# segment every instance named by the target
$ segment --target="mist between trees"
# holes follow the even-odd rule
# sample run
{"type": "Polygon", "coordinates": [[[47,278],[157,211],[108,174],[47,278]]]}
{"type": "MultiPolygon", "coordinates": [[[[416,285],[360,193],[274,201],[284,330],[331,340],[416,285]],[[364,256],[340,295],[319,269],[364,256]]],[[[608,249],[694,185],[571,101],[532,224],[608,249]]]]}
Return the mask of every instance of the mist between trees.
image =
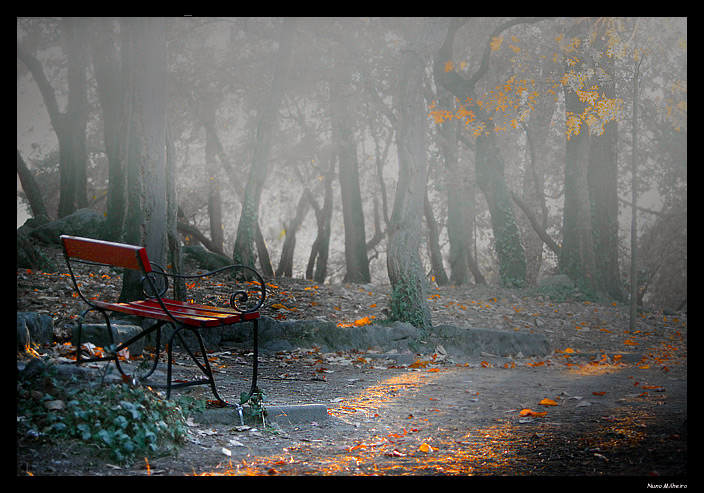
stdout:
{"type": "Polygon", "coordinates": [[[179,270],[183,245],[200,245],[235,262],[254,266],[266,276],[304,277],[318,282],[391,283],[390,315],[424,327],[432,323],[425,301],[429,287],[490,284],[513,288],[534,287],[543,277],[566,273],[585,293],[625,304],[635,292],[639,303],[651,308],[678,308],[687,297],[687,18],[179,18],[17,18],[18,167],[18,220],[23,211],[56,219],[86,206],[106,214],[104,239],[146,245],[151,259],[179,270]],[[635,270],[631,267],[634,223],[638,234],[635,270]]]}

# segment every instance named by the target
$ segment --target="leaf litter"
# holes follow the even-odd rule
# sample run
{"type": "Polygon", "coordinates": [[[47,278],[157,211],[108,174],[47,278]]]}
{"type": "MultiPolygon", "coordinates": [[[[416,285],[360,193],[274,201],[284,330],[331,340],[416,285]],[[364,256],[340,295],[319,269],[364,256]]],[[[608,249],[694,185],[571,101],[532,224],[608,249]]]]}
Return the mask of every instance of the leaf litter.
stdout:
{"type": "MultiPolygon", "coordinates": [[[[589,473],[597,468],[602,474],[687,472],[675,459],[686,455],[686,332],[686,313],[668,317],[655,313],[642,315],[636,332],[628,332],[627,307],[579,302],[558,303],[497,288],[444,288],[430,291],[429,302],[434,322],[546,334],[555,352],[543,358],[526,358],[518,354],[507,362],[488,354],[476,361],[458,365],[442,346],[423,349],[410,363],[400,364],[377,347],[325,353],[314,347],[262,354],[260,384],[271,398],[271,404],[327,403],[331,417],[327,422],[290,427],[277,427],[244,435],[231,427],[190,425],[191,440],[178,459],[150,459],[152,470],[170,474],[332,474],[398,473],[397,465],[410,474],[434,473],[517,474],[589,473]],[[621,461],[604,447],[614,436],[620,437],[621,461]],[[606,383],[574,387],[574,382],[601,379],[606,383]],[[639,454],[637,447],[664,450],[663,454],[639,454]],[[667,432],[655,433],[662,428],[664,412],[670,412],[667,432]],[[593,450],[588,455],[598,463],[590,463],[581,450],[593,450]],[[547,453],[554,460],[534,460],[547,453]],[[567,443],[584,444],[583,448],[570,448],[567,443]],[[434,458],[420,466],[421,456],[434,458]],[[488,468],[486,458],[498,453],[488,468]],[[375,388],[378,395],[364,395],[375,388]]],[[[270,312],[289,319],[320,319],[345,324],[365,324],[384,318],[388,286],[320,285],[301,280],[276,279],[273,297],[283,307],[270,312]]],[[[35,311],[53,316],[59,340],[78,308],[64,275],[18,271],[18,311],[35,311]]],[[[112,468],[71,456],[71,466],[60,470],[52,465],[63,453],[32,454],[39,444],[28,441],[23,449],[18,439],[18,465],[29,456],[36,471],[51,474],[96,472],[113,475],[112,468]]],[[[235,348],[221,348],[209,355],[223,366],[218,379],[244,375],[252,354],[235,348]]],[[[35,348],[56,361],[70,360],[70,345],[35,348]]],[[[113,279],[97,277],[85,280],[98,291],[119,290],[113,279]]],[[[143,469],[120,468],[119,474],[141,474],[143,469]]]]}

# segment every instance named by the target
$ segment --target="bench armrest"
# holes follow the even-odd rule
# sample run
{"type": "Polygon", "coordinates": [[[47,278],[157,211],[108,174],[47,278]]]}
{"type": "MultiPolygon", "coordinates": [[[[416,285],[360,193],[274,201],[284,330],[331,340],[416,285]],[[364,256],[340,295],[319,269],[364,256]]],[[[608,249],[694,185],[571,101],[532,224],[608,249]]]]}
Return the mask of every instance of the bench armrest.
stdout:
{"type": "Polygon", "coordinates": [[[230,265],[208,272],[190,275],[169,273],[158,264],[151,262],[152,271],[145,275],[142,279],[142,291],[149,298],[160,298],[167,292],[169,285],[168,278],[189,279],[205,278],[231,270],[234,279],[239,285],[230,296],[229,303],[234,310],[240,313],[249,313],[258,311],[266,299],[266,284],[260,274],[253,268],[243,265],[230,265]]]}

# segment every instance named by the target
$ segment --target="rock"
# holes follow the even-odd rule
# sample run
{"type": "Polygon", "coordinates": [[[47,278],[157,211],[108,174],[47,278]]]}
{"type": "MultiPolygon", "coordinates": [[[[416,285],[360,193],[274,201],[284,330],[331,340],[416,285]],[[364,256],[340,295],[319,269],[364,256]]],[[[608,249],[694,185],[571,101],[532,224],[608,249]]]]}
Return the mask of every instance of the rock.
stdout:
{"type": "Polygon", "coordinates": [[[105,219],[103,215],[91,209],[79,209],[73,213],[60,219],[35,228],[31,231],[30,236],[45,243],[54,244],[60,244],[60,235],[64,234],[92,238],[99,238],[101,229],[105,219]]]}
{"type": "MultiPolygon", "coordinates": [[[[106,348],[110,346],[110,340],[106,324],[88,324],[84,323],[82,327],[81,344],[89,342],[97,346],[106,348]]],[[[111,325],[116,344],[122,343],[142,332],[142,328],[139,326],[127,324],[119,320],[111,321],[111,325]]],[[[146,337],[138,340],[129,346],[130,354],[140,355],[147,344],[146,337]]],[[[76,345],[78,340],[77,330],[74,330],[71,339],[71,343],[76,345]]]]}
{"type": "Polygon", "coordinates": [[[460,327],[449,325],[440,325],[432,328],[434,335],[445,347],[449,355],[460,356],[479,356],[483,353],[488,353],[499,356],[515,356],[520,353],[524,356],[545,356],[551,353],[549,341],[544,334],[529,333],[470,327],[460,327]]]}
{"type": "Polygon", "coordinates": [[[25,364],[18,361],[17,365],[18,375],[18,380],[23,381],[28,381],[38,377],[40,375],[45,371],[47,367],[46,363],[42,360],[38,358],[33,358],[25,364]]]}
{"type": "Polygon", "coordinates": [[[559,274],[542,279],[539,283],[539,291],[550,298],[557,301],[583,296],[583,293],[579,292],[576,285],[567,275],[559,274]]]}
{"type": "Polygon", "coordinates": [[[232,265],[232,261],[228,258],[218,254],[208,251],[205,247],[198,245],[200,246],[186,246],[182,247],[182,253],[196,262],[200,268],[209,271],[215,270],[224,266],[232,265]]]}
{"type": "Polygon", "coordinates": [[[17,312],[17,351],[23,350],[30,344],[50,344],[54,341],[53,330],[53,321],[50,316],[41,314],[34,312],[17,312]]]}
{"type": "MultiPolygon", "coordinates": [[[[422,336],[418,329],[408,323],[396,322],[386,325],[370,325],[355,327],[338,327],[336,323],[314,320],[284,321],[280,322],[263,316],[259,326],[259,347],[264,350],[271,351],[291,350],[297,347],[320,347],[322,352],[329,352],[359,349],[377,348],[383,352],[411,350],[415,354],[422,336]]],[[[441,343],[448,355],[465,356],[479,356],[482,352],[505,356],[513,356],[521,353],[526,356],[544,356],[551,353],[550,345],[545,335],[519,332],[447,325],[439,325],[431,329],[432,334],[426,342],[433,342],[432,348],[441,343]]],[[[245,347],[251,344],[251,325],[247,323],[228,327],[223,335],[223,340],[241,344],[245,347]]]]}
{"type": "Polygon", "coordinates": [[[35,245],[33,240],[26,234],[21,234],[17,233],[17,268],[30,269],[42,272],[56,272],[57,268],[53,261],[48,257],[35,245]]]}
{"type": "Polygon", "coordinates": [[[21,227],[17,229],[17,235],[29,235],[33,230],[52,221],[48,216],[44,215],[41,215],[27,219],[25,223],[21,227]]]}
{"type": "Polygon", "coordinates": [[[540,289],[564,288],[571,289],[575,288],[575,284],[568,276],[563,274],[556,275],[550,276],[539,281],[539,285],[540,289]]]}

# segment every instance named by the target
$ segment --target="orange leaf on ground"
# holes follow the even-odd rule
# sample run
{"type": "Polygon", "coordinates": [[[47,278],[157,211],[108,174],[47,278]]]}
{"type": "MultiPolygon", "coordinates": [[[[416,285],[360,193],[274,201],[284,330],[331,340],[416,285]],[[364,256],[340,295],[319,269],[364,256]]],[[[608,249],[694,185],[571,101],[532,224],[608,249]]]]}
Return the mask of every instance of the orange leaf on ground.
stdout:
{"type": "Polygon", "coordinates": [[[432,452],[434,450],[433,447],[426,443],[424,443],[420,445],[419,450],[424,453],[432,452]]]}
{"type": "Polygon", "coordinates": [[[539,402],[540,405],[551,406],[556,406],[558,405],[557,402],[551,399],[545,398],[539,402]]]}
{"type": "Polygon", "coordinates": [[[592,394],[598,396],[602,396],[606,394],[605,390],[600,392],[592,392],[592,394]]]}
{"type": "Polygon", "coordinates": [[[527,409],[522,409],[519,414],[522,416],[543,417],[547,415],[547,412],[537,412],[531,410],[531,409],[525,408],[527,409]]]}

